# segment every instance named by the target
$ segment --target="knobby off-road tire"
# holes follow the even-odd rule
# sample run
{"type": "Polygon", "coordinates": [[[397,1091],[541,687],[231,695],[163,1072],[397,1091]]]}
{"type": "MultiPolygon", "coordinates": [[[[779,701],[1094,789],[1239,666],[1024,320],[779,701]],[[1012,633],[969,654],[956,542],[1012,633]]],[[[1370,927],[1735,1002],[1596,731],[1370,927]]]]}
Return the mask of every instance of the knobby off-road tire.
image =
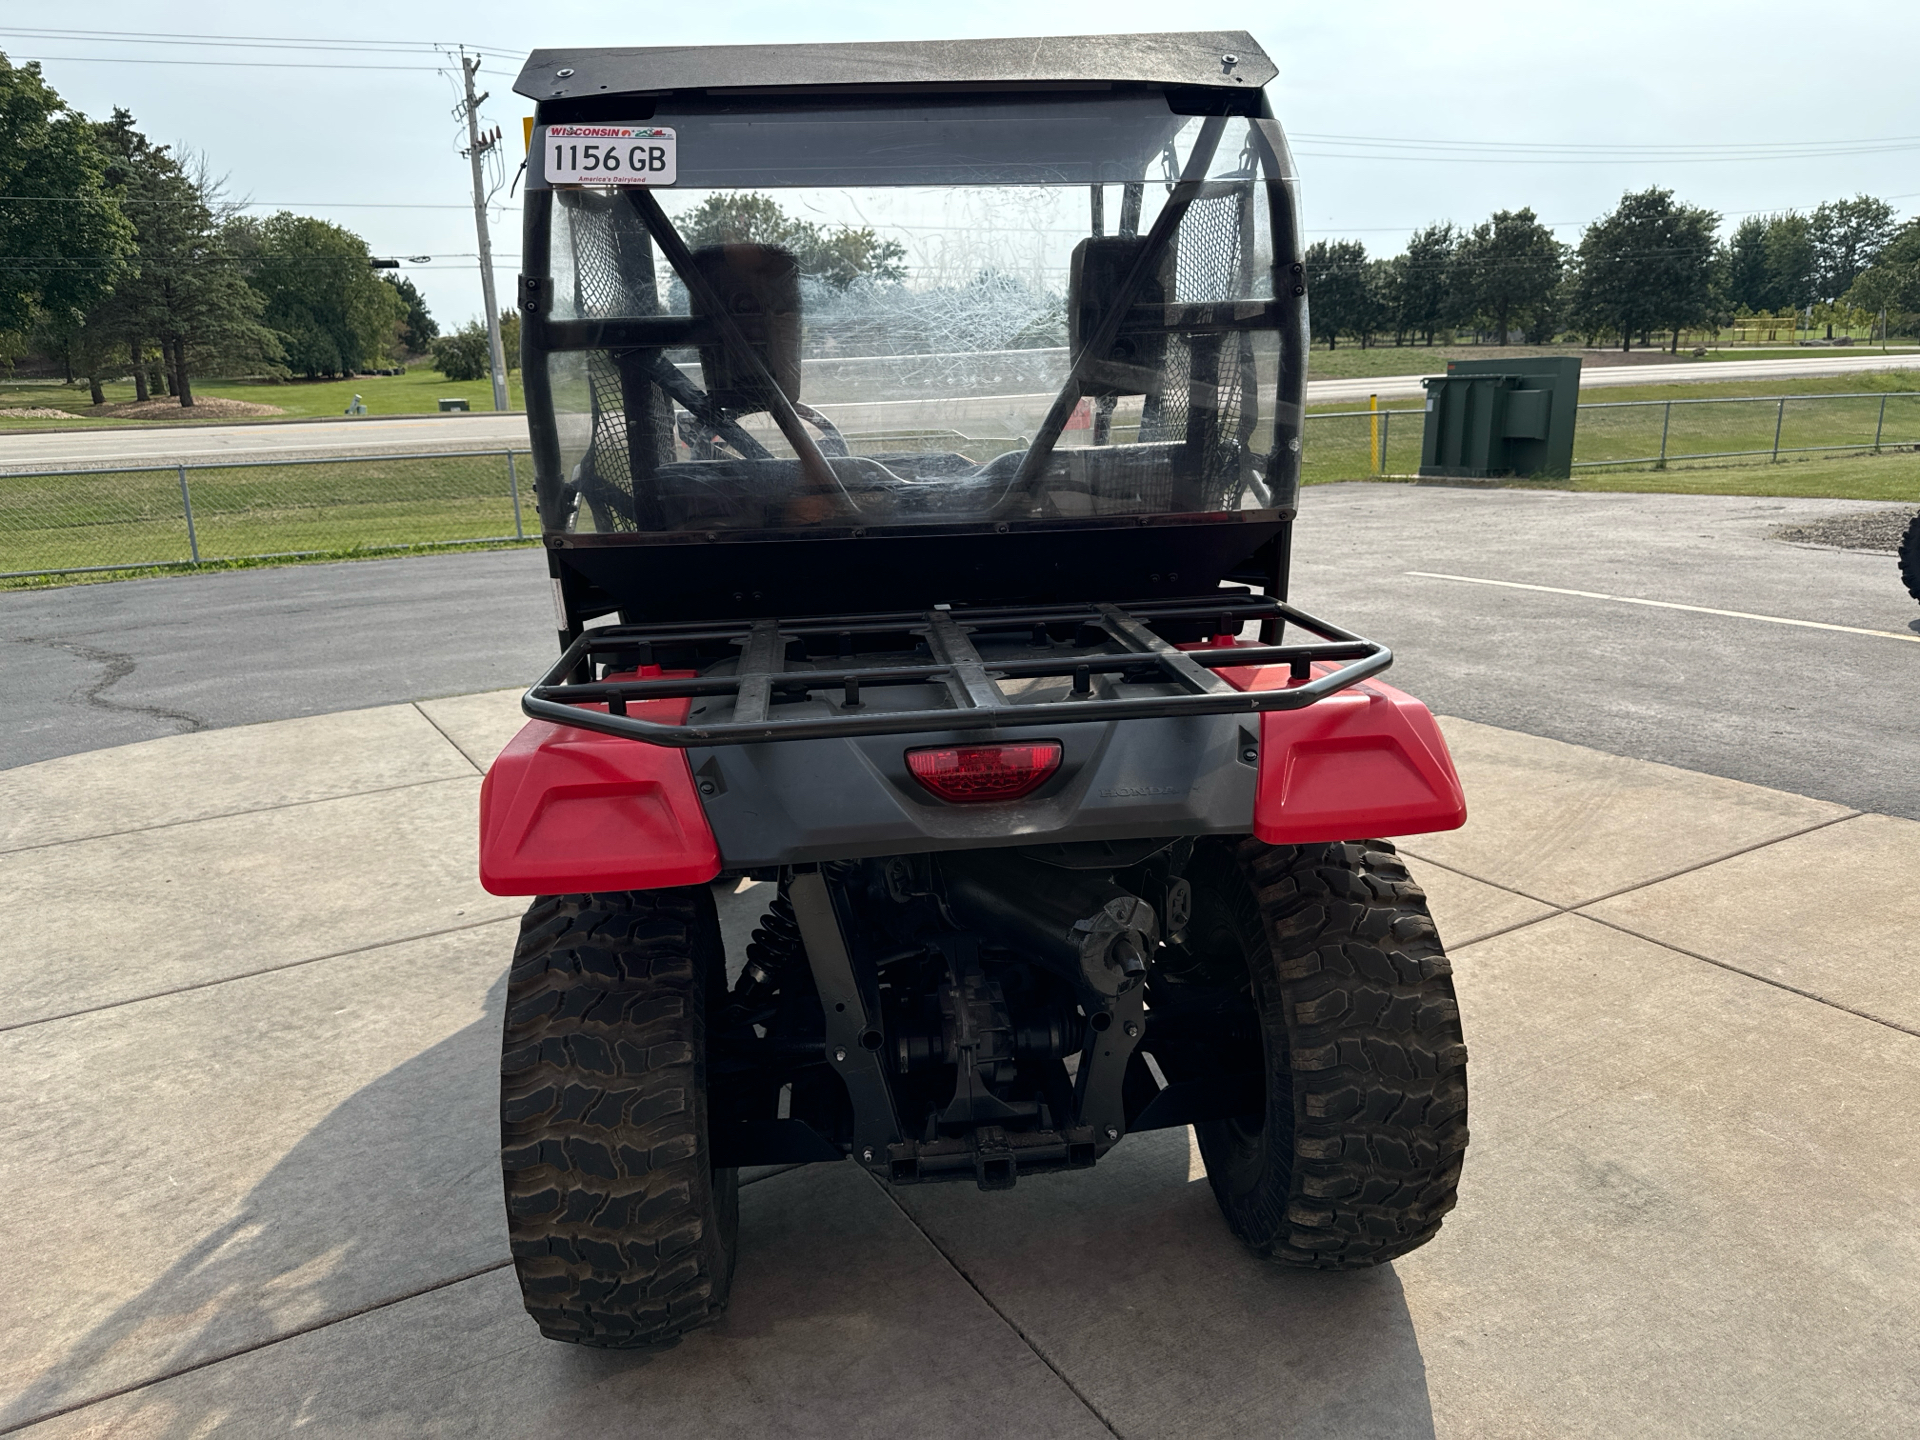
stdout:
{"type": "Polygon", "coordinates": [[[1467,1133],[1466,1054],[1447,960],[1420,890],[1391,846],[1377,841],[1280,847],[1249,840],[1214,850],[1212,865],[1189,868],[1196,894],[1192,940],[1217,954],[1231,944],[1242,953],[1264,1049],[1266,1112],[1263,1122],[1219,1121],[1195,1127],[1211,1185],[1229,1225],[1255,1252],[1314,1269],[1360,1268],[1390,1260],[1432,1239],[1454,1202],[1467,1133]]]}
{"type": "Polygon", "coordinates": [[[1904,533],[1898,552],[1899,573],[1905,586],[1916,601],[1920,601],[1920,514],[1916,514],[1904,533]]]}
{"type": "Polygon", "coordinates": [[[525,916],[510,976],[502,1061],[502,1157],[512,1254],[527,1309],[548,1338],[604,1347],[629,1347],[666,1341],[719,1315],[728,1301],[738,1217],[737,1170],[713,1170],[709,1165],[704,1022],[707,1005],[724,992],[724,960],[717,915],[709,889],[700,888],[539,898],[525,916]]]}

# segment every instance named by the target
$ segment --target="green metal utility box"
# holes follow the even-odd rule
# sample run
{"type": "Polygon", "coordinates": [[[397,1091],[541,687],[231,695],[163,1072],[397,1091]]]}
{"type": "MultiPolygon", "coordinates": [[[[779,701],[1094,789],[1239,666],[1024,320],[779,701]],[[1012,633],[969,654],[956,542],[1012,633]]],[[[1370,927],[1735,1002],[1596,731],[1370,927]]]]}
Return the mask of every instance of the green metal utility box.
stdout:
{"type": "Polygon", "coordinates": [[[1546,357],[1535,360],[1449,361],[1446,375],[1424,379],[1426,406],[1419,475],[1448,477],[1566,477],[1571,468],[1581,364],[1579,357],[1546,357]]]}

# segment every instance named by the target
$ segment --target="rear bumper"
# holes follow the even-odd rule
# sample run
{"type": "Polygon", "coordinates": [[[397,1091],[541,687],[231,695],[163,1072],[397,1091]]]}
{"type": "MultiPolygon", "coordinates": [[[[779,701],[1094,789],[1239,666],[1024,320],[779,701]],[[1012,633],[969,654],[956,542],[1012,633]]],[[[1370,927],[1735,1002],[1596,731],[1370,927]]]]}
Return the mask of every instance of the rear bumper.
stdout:
{"type": "MultiPolygon", "coordinates": [[[[1062,742],[1065,758],[1059,774],[1034,795],[1012,802],[959,806],[934,799],[911,780],[902,758],[909,745],[992,738],[979,732],[842,737],[684,750],[541,721],[530,722],[494,763],[482,793],[481,880],[492,894],[525,894],[638,889],[702,883],[726,872],[886,854],[1203,834],[1248,834],[1277,845],[1369,838],[1458,828],[1467,816],[1460,782],[1433,716],[1420,701],[1370,678],[1300,708],[1241,715],[1195,715],[1061,725],[1043,733],[1062,742]]],[[[1280,666],[1221,667],[1219,675],[1238,690],[1267,691],[1308,684],[1280,666]]],[[[664,724],[685,719],[656,711],[664,724]]]]}

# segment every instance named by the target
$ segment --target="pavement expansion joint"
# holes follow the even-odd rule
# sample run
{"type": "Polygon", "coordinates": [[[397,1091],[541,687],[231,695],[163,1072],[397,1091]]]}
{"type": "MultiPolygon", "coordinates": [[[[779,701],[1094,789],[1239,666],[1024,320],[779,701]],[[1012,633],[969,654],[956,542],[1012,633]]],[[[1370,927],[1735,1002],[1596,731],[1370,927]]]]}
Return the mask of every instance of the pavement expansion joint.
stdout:
{"type": "MultiPolygon", "coordinates": [[[[77,1411],[309,1335],[347,1321],[381,1311],[507,1268],[513,1263],[509,1257],[409,1288],[401,1292],[341,1311],[240,1346],[98,1393],[1,1427],[0,1436],[15,1433],[77,1411]]],[[[781,1164],[741,1178],[742,1187],[767,1180],[805,1166],[781,1164]]],[[[919,1234],[926,1235],[908,1214],[907,1221],[919,1234]]]]}
{"type": "Polygon", "coordinates": [[[996,1303],[957,1260],[929,1234],[900,1202],[894,1191],[877,1177],[869,1176],[874,1184],[913,1230],[918,1233],[993,1314],[1005,1325],[1108,1432],[1119,1440],[1120,1432],[1108,1418],[1017,1322],[996,1303]]]}
{"type": "Polygon", "coordinates": [[[74,1412],[239,1358],[380,1310],[493,1273],[513,1264],[510,1257],[449,1277],[412,1288],[406,1292],[358,1306],[285,1331],[250,1344],[238,1346],[149,1377],[92,1395],[0,1428],[0,1435],[12,1434],[74,1412]]]}
{"type": "Polygon", "coordinates": [[[1920,1039],[1920,1029],[1848,1005],[1786,982],[1651,936],[1614,921],[1580,910],[1570,911],[1584,919],[1683,956],[1759,982],[1864,1020],[1920,1039]]]}
{"type": "Polygon", "coordinates": [[[1864,1020],[1919,1038],[1920,1029],[1868,1012],[1774,978],[1685,948],[1591,913],[1589,907],[1669,881],[1861,817],[1862,812],[1850,812],[1569,905],[1557,905],[1529,893],[1408,851],[1423,863],[1552,908],[1548,913],[1519,921],[1479,934],[1461,945],[1461,949],[1542,924],[1566,915],[1575,915],[1653,945],[1810,1000],[1864,1020]]]}
{"type": "Polygon", "coordinates": [[[518,923],[520,916],[517,912],[419,933],[385,939],[333,952],[291,960],[246,971],[195,982],[70,1011],[0,1025],[0,1034],[34,1027],[254,978],[297,968],[494,925],[518,923]]]}
{"type": "Polygon", "coordinates": [[[1421,862],[1533,902],[1551,906],[1554,913],[1508,925],[1475,937],[1473,943],[1553,918],[1556,914],[1570,913],[1707,868],[1836,825],[1859,818],[1865,812],[1849,811],[1801,828],[1774,836],[1604,893],[1567,904],[1560,904],[1515,887],[1431,858],[1410,847],[1399,847],[1421,862]]]}
{"type": "Polygon", "coordinates": [[[192,816],[114,831],[107,831],[13,847],[0,846],[0,855],[17,855],[64,846],[93,843],[102,840],[196,825],[241,816],[265,814],[274,812],[450,783],[471,784],[474,777],[469,775],[453,775],[392,785],[246,807],[212,814],[192,816]]]}
{"type": "Polygon", "coordinates": [[[477,774],[485,775],[488,767],[477,760],[423,708],[418,701],[409,702],[410,706],[438,732],[456,752],[472,766],[477,774]]]}

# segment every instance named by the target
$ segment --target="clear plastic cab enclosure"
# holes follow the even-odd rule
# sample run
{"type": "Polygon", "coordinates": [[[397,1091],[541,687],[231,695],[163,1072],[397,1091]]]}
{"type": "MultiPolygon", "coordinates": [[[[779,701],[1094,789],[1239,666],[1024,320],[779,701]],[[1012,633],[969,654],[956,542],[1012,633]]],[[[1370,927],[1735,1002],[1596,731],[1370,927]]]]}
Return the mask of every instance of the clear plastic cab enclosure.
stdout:
{"type": "Polygon", "coordinates": [[[540,517],[568,609],[665,617],[1060,597],[1092,586],[1106,598],[1203,590],[1234,574],[1269,580],[1297,494],[1305,349],[1304,297],[1289,156],[1258,84],[1272,69],[1244,35],[1195,39],[1170,68],[1200,83],[1170,84],[1102,38],[1111,80],[1076,79],[1103,61],[1062,61],[1069,78],[993,80],[991,62],[957,63],[960,82],[891,84],[863,77],[905,46],[807,46],[779,85],[670,84],[712,77],[720,51],[535,53],[518,87],[540,103],[529,150],[520,310],[540,517]],[[642,87],[629,95],[567,85],[600,74],[617,90],[622,60],[642,87]]]}

